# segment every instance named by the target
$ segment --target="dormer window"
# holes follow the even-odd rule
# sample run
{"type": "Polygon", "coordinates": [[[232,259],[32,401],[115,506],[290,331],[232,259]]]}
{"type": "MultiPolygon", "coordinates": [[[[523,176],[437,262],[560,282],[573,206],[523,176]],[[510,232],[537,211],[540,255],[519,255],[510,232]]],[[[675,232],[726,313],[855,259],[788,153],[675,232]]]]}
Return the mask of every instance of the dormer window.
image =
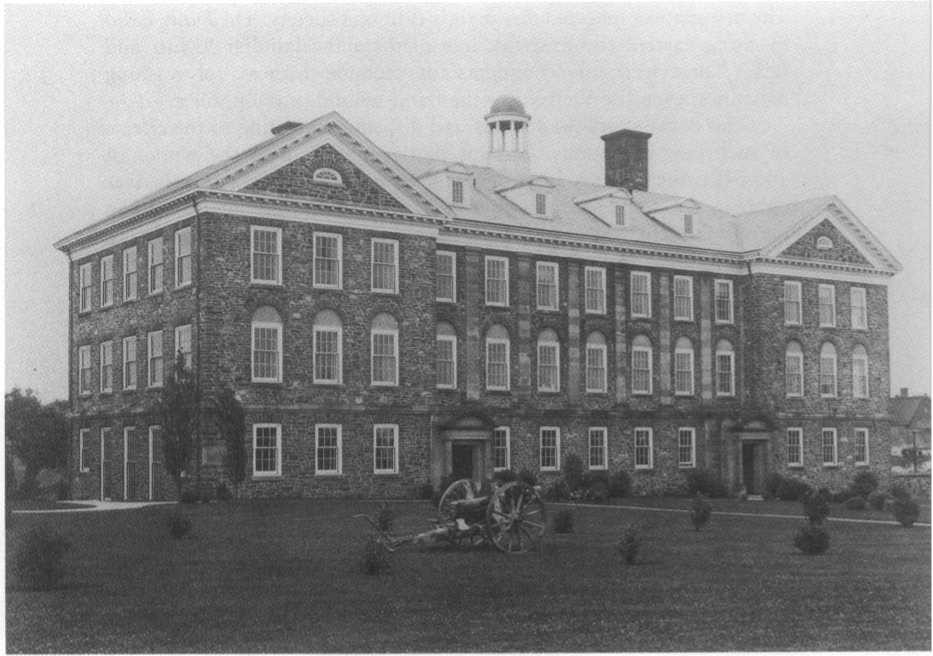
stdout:
{"type": "Polygon", "coordinates": [[[343,186],[342,176],[335,170],[330,168],[319,168],[314,171],[312,179],[316,183],[326,184],[336,186],[343,186]]]}
{"type": "Polygon", "coordinates": [[[451,184],[451,196],[453,204],[462,205],[464,202],[464,190],[463,181],[459,180],[453,180],[451,184]]]}
{"type": "Polygon", "coordinates": [[[546,194],[540,193],[535,194],[535,213],[542,216],[547,216],[547,198],[546,194]]]}
{"type": "Polygon", "coordinates": [[[820,250],[829,250],[833,248],[833,242],[828,236],[822,236],[817,239],[816,247],[820,250]]]}
{"type": "Polygon", "coordinates": [[[683,224],[684,228],[683,231],[685,235],[691,235],[695,234],[694,219],[693,214],[684,214],[683,219],[683,224]]]}
{"type": "Polygon", "coordinates": [[[622,205],[615,205],[615,225],[619,227],[625,227],[625,207],[622,205]]]}

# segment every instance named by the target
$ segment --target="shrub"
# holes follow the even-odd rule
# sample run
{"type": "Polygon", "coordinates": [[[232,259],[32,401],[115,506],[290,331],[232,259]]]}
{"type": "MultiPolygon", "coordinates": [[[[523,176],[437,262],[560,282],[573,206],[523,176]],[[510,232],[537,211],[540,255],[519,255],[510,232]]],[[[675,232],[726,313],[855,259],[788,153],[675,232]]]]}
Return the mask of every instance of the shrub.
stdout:
{"type": "Polygon", "coordinates": [[[797,530],[794,539],[794,546],[805,554],[814,555],[823,553],[828,549],[830,540],[828,532],[822,526],[810,523],[797,530]]]}
{"type": "Polygon", "coordinates": [[[879,510],[883,510],[888,498],[884,492],[876,491],[869,494],[867,500],[868,504],[872,509],[879,510]]]}
{"type": "Polygon", "coordinates": [[[865,498],[861,496],[854,496],[845,501],[845,508],[849,510],[865,510],[867,506],[865,498]]]}
{"type": "Polygon", "coordinates": [[[586,492],[585,498],[597,502],[602,502],[608,499],[610,490],[609,477],[606,472],[598,471],[600,472],[587,472],[584,476],[583,481],[583,485],[586,492]]]}
{"type": "Polygon", "coordinates": [[[197,492],[193,489],[188,488],[181,492],[180,501],[183,503],[190,504],[195,503],[199,500],[199,496],[197,492]]]}
{"type": "Polygon", "coordinates": [[[907,486],[902,483],[896,483],[890,487],[890,496],[894,498],[895,500],[900,499],[910,499],[911,495],[909,490],[907,486]]]}
{"type": "Polygon", "coordinates": [[[369,535],[364,546],[361,562],[361,568],[363,572],[368,575],[378,575],[389,570],[390,566],[388,551],[383,543],[374,535],[369,535]]]}
{"type": "Polygon", "coordinates": [[[690,514],[691,521],[698,532],[709,521],[712,511],[712,506],[701,494],[697,493],[691,503],[690,514]]]}
{"type": "Polygon", "coordinates": [[[392,530],[394,519],[394,512],[389,508],[387,503],[383,502],[380,507],[376,517],[376,522],[378,530],[382,532],[387,533],[392,530]]]}
{"type": "Polygon", "coordinates": [[[64,556],[71,546],[67,539],[42,525],[29,531],[14,555],[13,570],[20,585],[28,589],[47,590],[57,587],[66,574],[62,561],[64,556]]]}
{"type": "Polygon", "coordinates": [[[561,509],[554,515],[553,524],[553,529],[555,533],[572,533],[574,524],[574,514],[572,510],[568,509],[561,509]]]}
{"type": "Polygon", "coordinates": [[[609,496],[616,498],[626,497],[630,495],[632,487],[632,483],[630,474],[623,470],[613,473],[609,480],[609,496]]]}
{"type": "Polygon", "coordinates": [[[783,476],[776,472],[771,472],[766,477],[763,488],[763,496],[767,499],[778,498],[778,492],[784,480],[783,476]]]}
{"type": "Polygon", "coordinates": [[[895,498],[892,504],[892,512],[896,520],[903,526],[908,528],[913,526],[913,525],[919,517],[919,504],[912,498],[908,496],[907,498],[895,498]]]}
{"type": "Polygon", "coordinates": [[[829,496],[829,500],[833,503],[844,503],[853,498],[857,496],[851,489],[845,489],[839,491],[831,492],[829,496]]]}
{"type": "Polygon", "coordinates": [[[701,494],[708,497],[719,498],[729,496],[727,487],[717,475],[709,471],[701,469],[691,470],[687,475],[686,488],[687,494],[692,495],[701,494]]]}
{"type": "Polygon", "coordinates": [[[176,509],[169,517],[169,530],[172,537],[176,539],[181,539],[190,532],[191,526],[191,520],[180,511],[176,509]]]}
{"type": "Polygon", "coordinates": [[[526,468],[521,470],[518,474],[518,479],[525,483],[525,484],[533,487],[537,485],[538,483],[536,474],[532,471],[526,468]]]}
{"type": "Polygon", "coordinates": [[[877,490],[879,484],[877,476],[873,472],[866,470],[857,472],[850,486],[853,493],[862,497],[867,497],[872,493],[877,490]]]}
{"type": "Polygon", "coordinates": [[[215,496],[218,501],[225,502],[232,500],[232,494],[228,488],[225,483],[220,483],[216,489],[215,496]]]}
{"type": "Polygon", "coordinates": [[[555,502],[570,500],[571,492],[569,488],[563,478],[558,478],[545,490],[544,495],[545,500],[555,502]]]}
{"type": "Polygon", "coordinates": [[[823,520],[829,515],[830,509],[829,502],[830,496],[827,488],[809,488],[802,500],[803,510],[805,515],[811,524],[822,524],[823,520]]]}
{"type": "Polygon", "coordinates": [[[570,492],[574,492],[583,487],[584,471],[584,467],[582,459],[576,453],[570,452],[565,455],[563,459],[562,470],[563,478],[570,492]]]}
{"type": "Polygon", "coordinates": [[[626,564],[634,564],[642,541],[638,525],[633,523],[624,526],[622,535],[618,544],[618,549],[626,564]]]}
{"type": "Polygon", "coordinates": [[[777,491],[776,497],[784,501],[801,501],[810,489],[810,486],[803,480],[791,477],[782,478],[782,482],[777,491]]]}

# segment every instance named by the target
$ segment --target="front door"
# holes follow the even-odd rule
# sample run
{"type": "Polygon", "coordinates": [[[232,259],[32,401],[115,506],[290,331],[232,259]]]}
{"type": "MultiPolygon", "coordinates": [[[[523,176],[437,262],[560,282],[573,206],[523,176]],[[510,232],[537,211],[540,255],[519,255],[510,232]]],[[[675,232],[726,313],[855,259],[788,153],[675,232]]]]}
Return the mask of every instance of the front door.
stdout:
{"type": "Polygon", "coordinates": [[[756,464],[756,444],[747,442],[742,444],[742,461],[743,483],[747,494],[759,494],[756,484],[756,474],[755,470],[756,464]]]}
{"type": "Polygon", "coordinates": [[[452,444],[452,474],[455,479],[468,478],[473,478],[473,454],[474,446],[469,444],[455,444],[452,444]]]}

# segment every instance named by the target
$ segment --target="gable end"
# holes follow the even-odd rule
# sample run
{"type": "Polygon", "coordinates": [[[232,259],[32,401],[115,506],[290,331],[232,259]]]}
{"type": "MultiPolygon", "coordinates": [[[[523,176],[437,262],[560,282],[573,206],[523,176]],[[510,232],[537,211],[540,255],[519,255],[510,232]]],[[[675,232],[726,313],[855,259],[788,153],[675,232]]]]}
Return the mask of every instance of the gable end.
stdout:
{"type": "Polygon", "coordinates": [[[861,253],[835,226],[829,219],[825,219],[782,252],[779,256],[797,259],[814,259],[849,263],[870,266],[871,264],[861,253]],[[832,247],[827,249],[819,248],[817,243],[821,237],[826,237],[831,241],[832,247]]]}

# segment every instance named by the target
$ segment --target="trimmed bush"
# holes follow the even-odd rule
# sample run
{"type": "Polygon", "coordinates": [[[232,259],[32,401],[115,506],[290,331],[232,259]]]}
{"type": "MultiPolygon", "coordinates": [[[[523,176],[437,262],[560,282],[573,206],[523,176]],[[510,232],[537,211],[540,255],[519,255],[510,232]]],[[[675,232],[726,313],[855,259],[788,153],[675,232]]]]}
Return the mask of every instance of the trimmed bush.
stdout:
{"type": "Polygon", "coordinates": [[[569,500],[571,495],[571,491],[569,487],[566,483],[563,478],[558,478],[544,491],[544,498],[546,501],[557,502],[569,500]]]}
{"type": "Polygon", "coordinates": [[[851,484],[850,488],[854,494],[863,497],[867,497],[877,490],[879,484],[877,476],[873,472],[866,470],[857,472],[851,484]]]}
{"type": "Polygon", "coordinates": [[[891,510],[896,520],[903,526],[907,528],[912,527],[919,517],[919,504],[912,497],[902,498],[899,497],[894,499],[891,510]]]}
{"type": "Polygon", "coordinates": [[[809,488],[802,500],[802,504],[804,513],[810,523],[818,525],[822,523],[829,515],[830,509],[830,494],[826,488],[809,488]]]}
{"type": "Polygon", "coordinates": [[[766,477],[763,488],[763,496],[767,499],[772,499],[777,498],[779,489],[784,479],[778,472],[771,472],[766,477]]]}
{"type": "Polygon", "coordinates": [[[609,486],[607,480],[597,479],[588,485],[587,490],[587,498],[592,501],[600,503],[605,502],[609,497],[609,486]]]}
{"type": "Polygon", "coordinates": [[[794,538],[794,546],[806,555],[815,555],[824,553],[829,547],[830,540],[828,532],[822,526],[811,523],[798,529],[794,538]]]}
{"type": "Polygon", "coordinates": [[[363,572],[368,575],[378,575],[388,571],[390,569],[390,565],[388,552],[383,543],[378,540],[375,535],[369,535],[365,543],[361,559],[361,568],[363,572]]]}
{"type": "Polygon", "coordinates": [[[845,503],[851,499],[857,496],[851,489],[844,489],[845,490],[831,492],[829,498],[832,503],[845,503]]]}
{"type": "Polygon", "coordinates": [[[876,491],[867,496],[867,502],[870,507],[875,510],[884,510],[888,497],[884,492],[876,491]]]}
{"type": "Polygon", "coordinates": [[[40,526],[28,532],[16,552],[13,561],[13,572],[19,584],[27,589],[40,590],[48,590],[57,587],[65,576],[65,569],[62,563],[65,554],[71,546],[68,540],[44,526],[40,526]]]}
{"type": "Polygon", "coordinates": [[[169,530],[172,537],[179,540],[189,533],[192,525],[190,519],[179,510],[175,510],[169,517],[169,530]]]}
{"type": "Polygon", "coordinates": [[[630,474],[624,470],[620,470],[611,475],[609,482],[609,493],[610,497],[617,498],[627,497],[631,494],[632,482],[630,474]]]}
{"type": "Polygon", "coordinates": [[[630,565],[635,563],[642,541],[638,525],[633,523],[625,525],[617,547],[625,563],[630,565]]]}
{"type": "Polygon", "coordinates": [[[691,503],[690,514],[691,521],[696,531],[698,531],[707,524],[711,516],[712,510],[711,504],[701,494],[697,493],[691,503]]]}
{"type": "Polygon", "coordinates": [[[848,499],[845,503],[845,508],[849,510],[864,510],[867,508],[867,504],[865,498],[861,496],[855,496],[848,499]]]}
{"type": "Polygon", "coordinates": [[[810,486],[804,481],[800,479],[791,477],[784,477],[777,491],[776,497],[783,501],[801,501],[810,489],[810,486]]]}
{"type": "Polygon", "coordinates": [[[890,487],[890,496],[895,499],[902,499],[906,500],[911,498],[911,493],[907,486],[902,483],[896,483],[890,487]]]}
{"type": "Polygon", "coordinates": [[[568,509],[561,509],[554,515],[553,524],[553,529],[555,533],[560,533],[564,534],[573,532],[574,522],[574,514],[572,510],[568,509]]]}
{"type": "Polygon", "coordinates": [[[582,459],[576,453],[570,452],[563,457],[562,469],[563,479],[570,492],[574,492],[583,487],[584,473],[584,467],[582,459]]]}
{"type": "Polygon", "coordinates": [[[701,494],[706,497],[721,498],[729,496],[727,487],[719,477],[719,476],[709,471],[701,469],[689,471],[686,478],[686,493],[692,496],[697,494],[701,494]]]}

